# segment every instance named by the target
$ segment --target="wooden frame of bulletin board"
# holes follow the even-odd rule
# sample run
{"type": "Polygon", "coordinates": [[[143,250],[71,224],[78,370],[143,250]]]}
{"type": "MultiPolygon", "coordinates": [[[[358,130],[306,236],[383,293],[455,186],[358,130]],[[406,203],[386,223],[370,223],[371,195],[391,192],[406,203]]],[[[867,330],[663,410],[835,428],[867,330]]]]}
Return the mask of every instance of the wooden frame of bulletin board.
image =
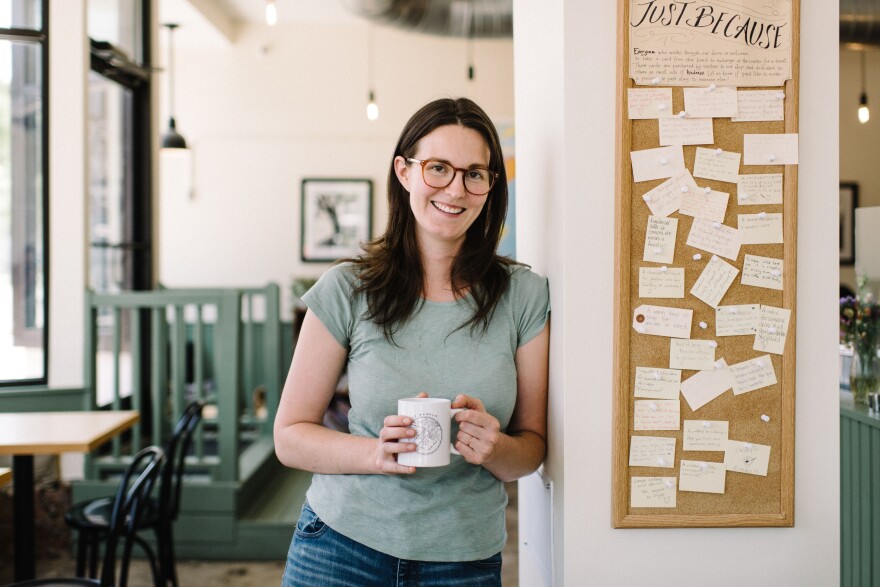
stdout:
{"type": "MultiPolygon", "coordinates": [[[[664,247],[645,247],[649,217],[654,215],[652,190],[668,181],[663,178],[635,181],[633,152],[660,147],[659,117],[684,110],[684,87],[700,87],[713,92],[716,85],[681,83],[657,77],[636,83],[631,75],[631,41],[641,44],[633,31],[649,3],[643,0],[619,0],[618,18],[615,295],[613,449],[613,524],[615,528],[794,526],[794,465],[797,206],[796,134],[798,129],[799,0],[780,0],[769,5],[791,7],[783,31],[790,35],[790,77],[783,83],[738,84],[737,91],[771,90],[782,101],[783,120],[736,121],[712,114],[713,143],[701,145],[714,155],[743,154],[737,174],[781,174],[781,196],[754,199],[735,183],[697,176],[694,166],[698,145],[682,145],[684,164],[701,195],[705,188],[729,194],[728,205],[710,225],[721,231],[746,226],[749,221],[738,216],[746,214],[763,219],[782,213],[782,241],[740,245],[738,253],[723,259],[737,274],[714,306],[690,292],[716,252],[687,244],[695,218],[676,210],[659,216],[677,220],[672,261],[650,262],[644,258],[664,247]],[[693,311],[685,338],[703,340],[714,349],[714,369],[729,369],[731,380],[737,372],[738,394],[731,386],[700,405],[680,391],[687,379],[712,370],[678,369],[679,382],[668,382],[676,400],[642,399],[664,395],[643,395],[672,372],[671,357],[674,335],[653,335],[645,326],[670,325],[645,313],[645,305],[693,311]],[[745,134],[795,134],[793,164],[746,164],[745,134]],[[671,106],[658,106],[664,113],[640,119],[630,119],[630,88],[671,88],[671,106]],[[733,307],[757,309],[756,334],[719,335],[716,318],[733,307]],[[683,295],[662,299],[639,297],[643,267],[653,271],[653,279],[666,280],[674,269],[676,280],[683,279],[683,295]],[[637,402],[643,419],[647,408],[651,419],[677,402],[679,429],[653,429],[635,425],[637,402]],[[746,255],[762,257],[764,276],[774,275],[778,289],[742,283],[746,255]],[[760,332],[781,333],[771,325],[771,313],[790,311],[787,329],[773,351],[757,350],[760,332]],[[742,382],[746,361],[760,361],[758,369],[771,368],[777,383],[750,390],[742,382]],[[756,457],[742,456],[770,446],[765,475],[748,469],[751,458],[766,458],[759,450],[756,457]],[[631,463],[632,438],[643,435],[651,446],[631,463]],[[692,490],[704,474],[709,483],[724,482],[721,491],[692,490]],[[699,444],[689,435],[689,450],[684,450],[686,425],[691,434],[708,434],[708,444],[699,444]],[[711,436],[725,424],[727,441],[711,436]],[[687,461],[687,490],[681,489],[685,471],[682,461],[687,461]],[[746,471],[738,470],[737,458],[744,459],[746,471]]],[[[701,0],[685,5],[684,11],[714,4],[715,15],[751,0],[701,0]]],[[[655,2],[656,9],[681,10],[683,3],[655,2]]],[[[697,23],[694,11],[683,16],[697,23]]],[[[766,161],[779,161],[765,150],[766,161]]]]}

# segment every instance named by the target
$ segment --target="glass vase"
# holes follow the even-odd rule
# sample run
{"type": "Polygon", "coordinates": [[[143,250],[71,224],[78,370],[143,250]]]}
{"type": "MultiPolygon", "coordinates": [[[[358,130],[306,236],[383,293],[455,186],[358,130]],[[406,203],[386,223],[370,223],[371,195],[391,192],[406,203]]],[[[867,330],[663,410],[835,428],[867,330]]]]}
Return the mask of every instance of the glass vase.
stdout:
{"type": "Polygon", "coordinates": [[[876,348],[861,348],[855,344],[850,371],[850,384],[854,402],[859,405],[868,405],[868,394],[880,392],[880,357],[878,357],[876,348]]]}

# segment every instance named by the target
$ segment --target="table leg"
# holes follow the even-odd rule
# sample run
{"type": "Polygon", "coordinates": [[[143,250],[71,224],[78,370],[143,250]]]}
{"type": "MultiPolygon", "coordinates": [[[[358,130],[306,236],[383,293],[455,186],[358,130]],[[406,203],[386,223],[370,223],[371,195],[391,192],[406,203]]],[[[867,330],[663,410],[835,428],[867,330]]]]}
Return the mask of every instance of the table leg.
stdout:
{"type": "Polygon", "coordinates": [[[13,455],[14,510],[13,514],[14,536],[15,581],[33,579],[36,574],[34,545],[35,541],[34,524],[35,511],[34,506],[34,459],[32,455],[13,455]]]}

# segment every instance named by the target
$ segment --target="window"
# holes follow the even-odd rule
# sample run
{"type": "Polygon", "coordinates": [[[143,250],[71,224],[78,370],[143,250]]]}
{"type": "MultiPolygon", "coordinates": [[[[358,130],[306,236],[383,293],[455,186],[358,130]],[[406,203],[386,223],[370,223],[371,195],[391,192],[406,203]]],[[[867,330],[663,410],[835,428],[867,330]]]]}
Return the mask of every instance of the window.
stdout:
{"type": "Polygon", "coordinates": [[[39,0],[0,0],[0,384],[45,383],[47,359],[46,349],[47,283],[47,167],[46,86],[48,58],[46,44],[47,6],[39,0]]]}

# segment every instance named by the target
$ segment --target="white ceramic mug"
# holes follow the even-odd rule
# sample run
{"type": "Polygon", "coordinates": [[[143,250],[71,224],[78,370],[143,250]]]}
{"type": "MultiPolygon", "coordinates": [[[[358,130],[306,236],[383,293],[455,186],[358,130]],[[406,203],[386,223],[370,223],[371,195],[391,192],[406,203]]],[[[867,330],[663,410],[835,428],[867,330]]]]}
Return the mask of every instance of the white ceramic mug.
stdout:
{"type": "Polygon", "coordinates": [[[425,467],[447,466],[450,462],[450,454],[460,454],[454,447],[451,438],[451,418],[463,409],[451,409],[451,400],[440,398],[407,398],[398,400],[398,414],[412,418],[413,422],[411,426],[416,432],[416,437],[399,440],[402,442],[416,443],[418,447],[415,451],[398,453],[398,462],[404,466],[425,467]]]}

